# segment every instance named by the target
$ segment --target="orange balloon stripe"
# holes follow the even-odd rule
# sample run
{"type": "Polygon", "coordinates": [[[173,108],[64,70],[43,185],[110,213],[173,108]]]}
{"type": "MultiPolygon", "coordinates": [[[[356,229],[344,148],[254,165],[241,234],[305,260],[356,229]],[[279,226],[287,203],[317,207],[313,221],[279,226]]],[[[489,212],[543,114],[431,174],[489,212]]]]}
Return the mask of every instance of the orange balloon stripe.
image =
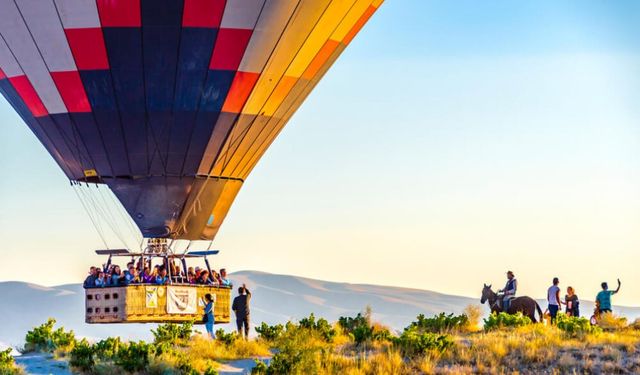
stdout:
{"type": "Polygon", "coordinates": [[[310,79],[314,77],[329,58],[338,46],[339,42],[334,40],[328,39],[323,46],[314,58],[303,74],[302,77],[306,79],[310,79]]]}
{"type": "Polygon", "coordinates": [[[345,37],[342,42],[346,45],[348,45],[362,28],[373,14],[374,14],[377,8],[373,6],[369,6],[365,12],[348,33],[345,37]]]}
{"type": "Polygon", "coordinates": [[[247,100],[260,75],[259,73],[237,71],[222,109],[222,112],[239,113],[247,100]]]}

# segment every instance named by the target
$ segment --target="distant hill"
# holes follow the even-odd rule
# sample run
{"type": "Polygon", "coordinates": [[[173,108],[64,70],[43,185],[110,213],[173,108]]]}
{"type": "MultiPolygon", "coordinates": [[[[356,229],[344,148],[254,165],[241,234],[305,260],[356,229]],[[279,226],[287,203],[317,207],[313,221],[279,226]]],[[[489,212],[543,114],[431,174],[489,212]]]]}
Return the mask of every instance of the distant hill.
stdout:
{"type": "MultiPolygon", "coordinates": [[[[402,329],[419,314],[431,315],[441,312],[459,313],[469,304],[479,304],[479,299],[449,295],[423,290],[372,285],[331,282],[286,275],[280,275],[254,271],[241,271],[230,275],[236,286],[245,282],[253,294],[251,307],[252,323],[257,324],[263,321],[273,324],[285,322],[290,319],[298,319],[312,312],[331,321],[335,321],[341,316],[357,314],[368,305],[372,307],[375,319],[397,330],[402,329]]],[[[28,330],[52,317],[68,329],[73,329],[77,335],[94,339],[117,335],[129,339],[149,339],[154,324],[90,325],[84,323],[84,291],[80,284],[75,284],[47,287],[21,282],[0,282],[0,342],[13,345],[21,345],[28,330]]],[[[640,316],[640,308],[616,308],[617,311],[633,318],[640,316]]],[[[593,305],[583,301],[582,311],[585,315],[593,310],[593,305]]],[[[233,324],[220,326],[228,330],[233,329],[233,324]]]]}

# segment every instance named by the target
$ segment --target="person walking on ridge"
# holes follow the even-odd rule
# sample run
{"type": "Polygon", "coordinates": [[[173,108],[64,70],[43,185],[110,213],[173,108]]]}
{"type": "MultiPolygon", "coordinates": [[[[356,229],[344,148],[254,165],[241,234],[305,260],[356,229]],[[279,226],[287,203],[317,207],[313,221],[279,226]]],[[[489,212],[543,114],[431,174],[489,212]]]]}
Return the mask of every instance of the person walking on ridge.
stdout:
{"type": "Polygon", "coordinates": [[[504,289],[499,290],[499,292],[503,293],[502,300],[502,311],[507,312],[510,306],[511,300],[515,298],[516,293],[517,289],[517,281],[512,271],[507,271],[507,277],[508,279],[504,289]]]}
{"type": "Polygon", "coordinates": [[[621,285],[620,279],[617,280],[618,285],[617,289],[613,291],[608,290],[608,285],[605,281],[601,284],[602,290],[596,295],[596,300],[598,304],[599,314],[608,313],[612,313],[611,300],[611,296],[618,293],[620,289],[621,285]]]}
{"type": "Polygon", "coordinates": [[[548,294],[547,298],[548,302],[548,308],[551,318],[551,324],[554,324],[559,310],[561,301],[560,298],[560,289],[558,286],[559,280],[556,276],[553,280],[553,285],[548,288],[548,294]]]}
{"type": "Polygon", "coordinates": [[[248,340],[250,321],[250,310],[249,305],[251,297],[251,292],[247,289],[244,283],[238,290],[239,295],[234,298],[232,305],[232,309],[236,315],[236,319],[238,334],[248,340]],[[244,329],[244,335],[243,332],[243,327],[244,329]]]}

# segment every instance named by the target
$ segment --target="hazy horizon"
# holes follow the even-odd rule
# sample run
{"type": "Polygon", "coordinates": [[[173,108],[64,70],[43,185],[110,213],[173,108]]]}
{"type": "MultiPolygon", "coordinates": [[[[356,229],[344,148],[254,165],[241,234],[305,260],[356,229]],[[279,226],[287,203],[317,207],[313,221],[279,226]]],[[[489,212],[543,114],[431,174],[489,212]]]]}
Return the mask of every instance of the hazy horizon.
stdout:
{"type": "MultiPolygon", "coordinates": [[[[453,2],[411,0],[385,2],[298,111],[247,179],[213,245],[222,250],[213,268],[248,269],[334,281],[406,287],[477,298],[484,282],[502,288],[507,270],[515,271],[521,295],[544,296],[554,276],[560,277],[560,287],[573,286],[581,298],[592,300],[605,280],[614,288],[616,277],[624,282],[620,293],[613,298],[614,305],[640,306],[640,105],[640,2],[626,0],[611,2],[574,0],[523,2],[457,0],[453,2]]],[[[0,99],[0,238],[0,279],[55,285],[81,282],[88,267],[105,261],[92,252],[104,246],[63,173],[4,99],[0,99]]]]}

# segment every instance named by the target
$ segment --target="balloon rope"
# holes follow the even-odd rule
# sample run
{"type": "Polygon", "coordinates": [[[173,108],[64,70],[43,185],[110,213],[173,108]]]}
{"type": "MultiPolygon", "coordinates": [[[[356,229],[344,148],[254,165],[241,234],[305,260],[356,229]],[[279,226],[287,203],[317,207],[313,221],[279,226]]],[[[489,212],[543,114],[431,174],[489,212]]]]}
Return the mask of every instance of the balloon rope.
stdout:
{"type": "MultiPolygon", "coordinates": [[[[105,194],[110,198],[112,206],[119,215],[124,221],[131,234],[131,238],[132,238],[134,242],[138,243],[138,236],[143,238],[139,241],[143,241],[144,239],[131,218],[117,199],[110,189],[105,185],[104,186],[105,194]]],[[[142,246],[140,244],[140,249],[142,246]]]]}
{"type": "Polygon", "coordinates": [[[73,189],[75,193],[82,205],[85,211],[89,217],[93,225],[100,237],[105,246],[106,249],[109,249],[108,243],[103,235],[101,230],[98,224],[94,219],[89,210],[83,199],[80,195],[78,191],[77,185],[73,184],[73,189]]]}
{"type": "Polygon", "coordinates": [[[114,234],[120,241],[125,247],[127,247],[126,240],[125,242],[114,223],[110,222],[108,216],[93,195],[90,188],[87,195],[91,204],[98,214],[100,218],[102,218],[106,223],[114,234]]]}
{"type": "Polygon", "coordinates": [[[122,241],[125,248],[129,248],[127,241],[125,240],[125,236],[120,225],[113,212],[111,205],[107,203],[107,201],[98,184],[96,187],[97,193],[94,194],[98,196],[96,199],[98,206],[99,204],[105,215],[106,219],[111,222],[111,226],[115,233],[118,238],[122,241]],[[102,200],[102,204],[98,198],[98,197],[102,200]]]}

